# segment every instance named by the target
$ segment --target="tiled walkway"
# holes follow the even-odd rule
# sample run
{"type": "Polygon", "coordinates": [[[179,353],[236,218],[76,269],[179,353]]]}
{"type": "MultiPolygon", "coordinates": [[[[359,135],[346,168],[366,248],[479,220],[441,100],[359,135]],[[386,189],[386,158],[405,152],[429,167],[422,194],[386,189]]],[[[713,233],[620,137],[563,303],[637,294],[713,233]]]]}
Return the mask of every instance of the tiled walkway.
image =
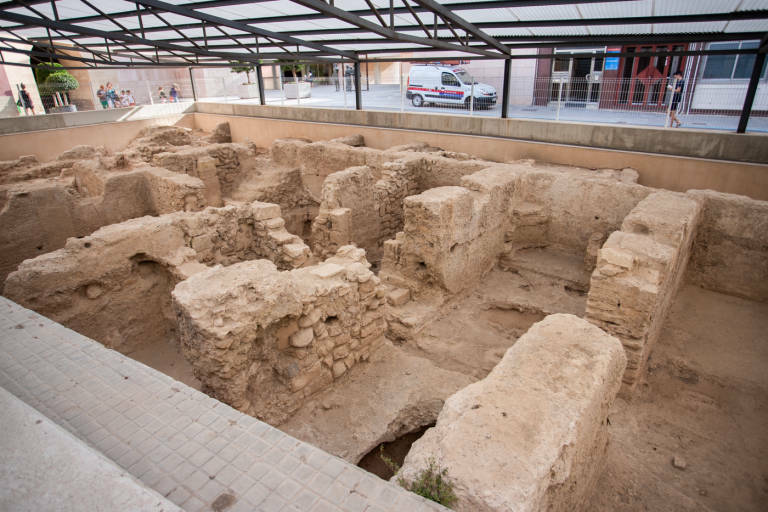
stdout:
{"type": "Polygon", "coordinates": [[[234,503],[225,511],[346,511],[350,512],[407,511],[437,511],[446,509],[402,489],[230,407],[0,296],[0,385],[126,469],[144,483],[189,512],[211,510],[212,502],[224,503],[234,497],[234,503]]]}

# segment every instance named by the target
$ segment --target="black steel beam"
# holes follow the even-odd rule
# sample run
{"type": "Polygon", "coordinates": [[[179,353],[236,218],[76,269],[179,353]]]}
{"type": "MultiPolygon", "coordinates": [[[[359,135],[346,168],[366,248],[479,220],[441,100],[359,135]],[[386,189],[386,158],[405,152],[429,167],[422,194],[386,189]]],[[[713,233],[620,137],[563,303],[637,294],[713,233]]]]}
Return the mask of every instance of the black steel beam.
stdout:
{"type": "MultiPolygon", "coordinates": [[[[451,10],[475,10],[550,5],[577,4],[602,3],[607,0],[487,0],[483,1],[467,1],[444,4],[445,7],[451,10]]],[[[307,13],[298,15],[286,15],[256,18],[248,20],[237,20],[244,23],[258,23],[302,21],[324,19],[329,18],[321,13],[307,13]]],[[[267,2],[272,0],[210,0],[183,4],[190,9],[201,9],[267,2]]],[[[104,20],[102,16],[92,15],[67,19],[72,23],[83,23],[104,20]]],[[[134,10],[111,13],[114,18],[131,18],[137,14],[134,10]]],[[[359,16],[369,16],[373,14],[369,9],[348,11],[359,16]]],[[[408,9],[401,7],[396,7],[391,10],[393,14],[408,14],[408,9]]],[[[0,2],[0,9],[16,7],[15,2],[0,2]]],[[[38,4],[45,3],[49,0],[30,0],[29,4],[38,4]]],[[[179,29],[195,28],[195,24],[179,25],[179,29]]],[[[428,12],[424,7],[414,7],[416,12],[428,12]]],[[[35,25],[27,25],[17,28],[29,28],[35,25]]],[[[637,0],[610,0],[616,2],[637,0]]]]}
{"type": "Polygon", "coordinates": [[[247,24],[203,13],[181,6],[170,4],[157,0],[137,0],[137,3],[147,6],[162,9],[166,11],[191,18],[196,19],[217,25],[224,26],[259,36],[267,37],[285,42],[294,45],[308,47],[331,54],[340,55],[352,59],[356,58],[353,53],[334,49],[321,44],[296,38],[292,36],[287,36],[280,33],[254,27],[247,24]]]}
{"type": "Polygon", "coordinates": [[[192,66],[188,68],[189,73],[191,88],[192,88],[193,100],[197,102],[197,93],[194,81],[193,70],[192,66]]]}
{"type": "Polygon", "coordinates": [[[507,118],[508,114],[510,87],[511,59],[506,59],[504,62],[504,71],[503,82],[502,101],[501,118],[507,118]]]}
{"type": "Polygon", "coordinates": [[[467,32],[473,35],[495,49],[505,54],[510,54],[510,49],[472,24],[461,17],[455,14],[444,6],[432,0],[413,0],[418,4],[432,12],[440,16],[445,20],[453,23],[467,32]]]}
{"type": "Polygon", "coordinates": [[[326,14],[330,16],[365,29],[368,31],[378,34],[392,41],[406,42],[444,50],[450,50],[462,52],[468,51],[482,55],[493,57],[494,53],[478,48],[469,50],[458,45],[438,40],[407,35],[388,28],[381,27],[358,16],[329,5],[320,0],[292,0],[293,2],[326,14]]]}
{"type": "Polygon", "coordinates": [[[756,56],[742,111],[737,130],[737,133],[745,133],[747,128],[759,82],[765,61],[766,53],[761,52],[756,56]]]}
{"type": "Polygon", "coordinates": [[[255,67],[256,69],[257,80],[259,93],[259,100],[261,105],[266,105],[265,97],[264,84],[263,73],[261,67],[258,63],[255,67]]]}
{"type": "Polygon", "coordinates": [[[355,106],[356,110],[362,110],[361,80],[360,65],[360,61],[354,61],[354,76],[355,98],[355,106]]]}
{"type": "Polygon", "coordinates": [[[27,23],[33,22],[42,27],[71,32],[78,33],[92,37],[107,37],[114,40],[119,40],[130,43],[165,49],[169,51],[175,51],[219,58],[223,60],[241,60],[255,63],[256,59],[248,54],[240,54],[213,52],[208,50],[191,47],[182,47],[159,40],[152,41],[129,35],[107,32],[90,28],[72,25],[63,21],[55,21],[44,18],[33,18],[29,16],[4,11],[0,11],[0,18],[7,21],[27,23]]]}

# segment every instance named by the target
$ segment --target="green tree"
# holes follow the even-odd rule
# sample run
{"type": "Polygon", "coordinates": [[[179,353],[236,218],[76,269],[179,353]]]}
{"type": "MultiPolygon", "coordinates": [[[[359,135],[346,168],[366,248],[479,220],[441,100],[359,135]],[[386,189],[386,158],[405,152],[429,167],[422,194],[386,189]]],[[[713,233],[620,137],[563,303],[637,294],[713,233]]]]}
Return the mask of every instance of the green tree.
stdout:
{"type": "Polygon", "coordinates": [[[79,83],[75,77],[65,70],[61,70],[49,74],[46,78],[43,84],[44,90],[51,93],[62,93],[77,89],[79,87],[79,83]]]}
{"type": "Polygon", "coordinates": [[[255,70],[255,66],[253,63],[235,62],[231,63],[231,73],[246,73],[247,79],[247,83],[250,84],[252,83],[250,77],[250,72],[253,72],[255,70]]]}

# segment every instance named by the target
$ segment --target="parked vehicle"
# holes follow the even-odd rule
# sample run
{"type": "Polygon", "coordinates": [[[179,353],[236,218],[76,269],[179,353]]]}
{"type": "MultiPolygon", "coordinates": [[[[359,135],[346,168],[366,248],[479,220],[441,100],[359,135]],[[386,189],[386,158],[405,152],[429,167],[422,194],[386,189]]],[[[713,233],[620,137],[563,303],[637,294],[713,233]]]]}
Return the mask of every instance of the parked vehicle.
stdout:
{"type": "Polygon", "coordinates": [[[474,81],[471,75],[464,68],[444,66],[437,64],[427,64],[425,65],[413,65],[410,70],[406,95],[415,107],[421,107],[428,103],[439,104],[463,105],[469,109],[470,101],[474,102],[473,108],[492,107],[497,103],[497,92],[492,86],[474,81]]]}

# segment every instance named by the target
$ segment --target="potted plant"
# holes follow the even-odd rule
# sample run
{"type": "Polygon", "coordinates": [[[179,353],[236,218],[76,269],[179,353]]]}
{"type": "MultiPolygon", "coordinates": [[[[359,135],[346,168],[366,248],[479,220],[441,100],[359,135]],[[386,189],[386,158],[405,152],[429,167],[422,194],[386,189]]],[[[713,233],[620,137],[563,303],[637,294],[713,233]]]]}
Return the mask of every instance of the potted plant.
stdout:
{"type": "Polygon", "coordinates": [[[280,61],[282,68],[286,68],[292,74],[292,79],[288,79],[284,80],[283,85],[284,92],[287,99],[305,98],[311,97],[311,83],[305,80],[307,69],[306,64],[289,61],[280,61]]]}
{"type": "MultiPolygon", "coordinates": [[[[80,86],[76,78],[64,69],[54,70],[49,70],[42,82],[38,81],[38,86],[41,93],[52,97],[54,107],[49,109],[49,112],[74,112],[78,110],[75,105],[71,104],[68,92],[76,89],[80,86]]],[[[38,73],[38,80],[39,80],[42,73],[38,73]]]]}
{"type": "Polygon", "coordinates": [[[251,82],[250,75],[251,72],[255,71],[255,66],[253,63],[237,62],[231,62],[231,73],[246,73],[247,82],[242,84],[245,88],[245,92],[242,98],[253,98],[259,96],[258,84],[251,82]]]}

